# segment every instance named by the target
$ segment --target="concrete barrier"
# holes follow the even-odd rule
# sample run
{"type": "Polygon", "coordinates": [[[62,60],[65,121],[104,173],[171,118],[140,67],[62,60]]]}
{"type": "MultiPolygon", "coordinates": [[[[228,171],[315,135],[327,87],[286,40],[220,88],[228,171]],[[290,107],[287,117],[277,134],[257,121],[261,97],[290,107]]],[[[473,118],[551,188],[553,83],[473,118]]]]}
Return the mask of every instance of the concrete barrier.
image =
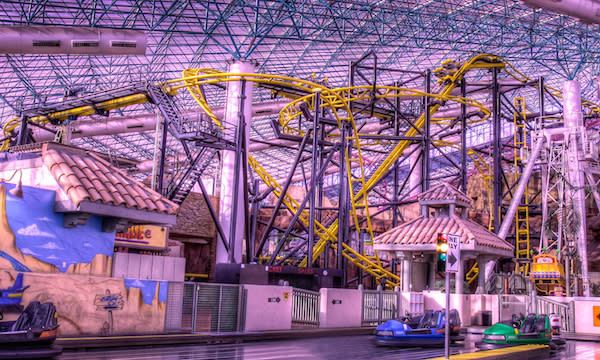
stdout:
{"type": "Polygon", "coordinates": [[[320,328],[343,327],[361,327],[362,300],[362,294],[361,290],[347,289],[322,288],[320,291],[320,328]]]}
{"type": "Polygon", "coordinates": [[[574,298],[575,304],[575,332],[585,334],[596,334],[600,335],[600,297],[594,297],[586,298],[578,297],[574,298]]]}
{"type": "Polygon", "coordinates": [[[280,330],[287,330],[291,329],[292,317],[292,287],[288,286],[250,285],[244,285],[244,289],[246,294],[245,331],[280,330]]]}
{"type": "MultiPolygon", "coordinates": [[[[469,326],[474,324],[473,321],[471,312],[474,301],[476,309],[481,306],[481,295],[454,294],[450,294],[450,308],[458,311],[463,326],[469,326]]],[[[423,292],[425,299],[425,309],[430,310],[440,310],[445,308],[446,300],[446,293],[439,291],[425,291],[423,292]]]]}

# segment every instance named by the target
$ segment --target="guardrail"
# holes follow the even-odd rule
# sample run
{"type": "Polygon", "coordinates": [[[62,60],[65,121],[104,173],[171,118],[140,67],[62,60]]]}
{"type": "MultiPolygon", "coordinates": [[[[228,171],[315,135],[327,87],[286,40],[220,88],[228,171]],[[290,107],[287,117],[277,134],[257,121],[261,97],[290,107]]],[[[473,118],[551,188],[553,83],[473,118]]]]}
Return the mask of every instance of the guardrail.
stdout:
{"type": "Polygon", "coordinates": [[[556,314],[560,317],[561,331],[564,332],[575,332],[575,301],[570,301],[566,303],[540,296],[535,296],[534,299],[537,313],[546,314],[548,315],[553,313],[556,314]]]}
{"type": "Polygon", "coordinates": [[[294,288],[292,295],[292,328],[307,327],[319,327],[320,307],[320,293],[312,291],[294,288]]]}
{"type": "Polygon", "coordinates": [[[397,319],[400,314],[400,305],[401,303],[400,292],[394,292],[379,290],[362,290],[362,315],[361,322],[363,326],[367,326],[378,325],[390,319],[397,319]]]}
{"type": "Polygon", "coordinates": [[[168,287],[167,304],[165,315],[165,331],[213,332],[234,332],[242,329],[240,324],[243,302],[241,295],[242,286],[238,285],[224,284],[213,284],[189,282],[184,283],[170,282],[168,287]]]}

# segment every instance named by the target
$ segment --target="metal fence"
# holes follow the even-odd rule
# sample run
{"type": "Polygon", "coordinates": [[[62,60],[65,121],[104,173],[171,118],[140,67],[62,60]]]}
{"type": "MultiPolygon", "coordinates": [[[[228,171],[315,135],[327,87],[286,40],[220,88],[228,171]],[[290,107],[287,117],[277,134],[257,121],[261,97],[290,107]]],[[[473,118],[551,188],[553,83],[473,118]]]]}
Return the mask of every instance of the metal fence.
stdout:
{"type": "Polygon", "coordinates": [[[169,282],[167,289],[167,298],[165,314],[165,331],[179,331],[183,330],[182,325],[183,305],[185,284],[182,282],[169,282]]]}
{"type": "Polygon", "coordinates": [[[499,304],[498,308],[499,312],[499,321],[510,320],[513,314],[517,314],[521,313],[525,315],[532,312],[530,296],[524,295],[503,294],[499,294],[499,304]]]}
{"type": "Polygon", "coordinates": [[[165,321],[165,328],[169,331],[214,332],[232,332],[241,330],[240,322],[243,302],[241,297],[242,287],[238,285],[195,283],[169,283],[167,298],[167,305],[165,321]]]}
{"type": "Polygon", "coordinates": [[[534,298],[535,312],[542,314],[556,314],[560,317],[561,331],[564,332],[575,332],[575,304],[573,300],[566,303],[545,297],[535,296],[534,298]]]}
{"type": "Polygon", "coordinates": [[[362,295],[362,314],[361,321],[363,326],[378,325],[390,319],[395,319],[399,317],[401,300],[399,292],[393,292],[378,290],[363,290],[362,295]]]}
{"type": "Polygon", "coordinates": [[[292,298],[292,328],[307,327],[319,327],[320,307],[320,293],[312,291],[294,288],[292,298]]]}

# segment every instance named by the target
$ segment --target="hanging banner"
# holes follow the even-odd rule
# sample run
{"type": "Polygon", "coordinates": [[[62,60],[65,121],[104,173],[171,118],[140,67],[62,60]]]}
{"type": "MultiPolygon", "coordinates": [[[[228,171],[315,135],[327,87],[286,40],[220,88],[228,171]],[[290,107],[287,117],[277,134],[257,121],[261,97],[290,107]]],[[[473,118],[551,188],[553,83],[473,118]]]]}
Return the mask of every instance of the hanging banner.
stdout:
{"type": "Polygon", "coordinates": [[[119,246],[142,249],[163,250],[167,247],[167,228],[163,226],[151,225],[136,225],[129,227],[127,231],[122,233],[116,233],[115,238],[115,246],[119,246]]]}

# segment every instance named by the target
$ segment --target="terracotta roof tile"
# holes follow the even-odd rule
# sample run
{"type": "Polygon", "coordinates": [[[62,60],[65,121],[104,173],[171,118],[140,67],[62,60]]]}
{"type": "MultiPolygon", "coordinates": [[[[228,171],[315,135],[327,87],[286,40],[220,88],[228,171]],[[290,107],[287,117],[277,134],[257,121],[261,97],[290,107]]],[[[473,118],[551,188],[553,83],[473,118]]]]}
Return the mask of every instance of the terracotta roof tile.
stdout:
{"type": "Polygon", "coordinates": [[[42,151],[42,157],[44,162],[61,187],[65,190],[73,202],[77,206],[83,201],[87,201],[118,206],[122,205],[127,207],[145,211],[165,213],[171,215],[178,213],[179,206],[158,194],[136,180],[129,177],[118,169],[113,167],[99,156],[81,149],[63,146],[56,144],[45,144],[42,151]]]}
{"type": "Polygon", "coordinates": [[[461,243],[472,244],[479,246],[506,251],[514,251],[514,246],[502,239],[482,226],[472,221],[452,214],[450,217],[444,216],[429,218],[419,217],[392,229],[374,238],[373,245],[386,244],[413,245],[421,245],[430,244],[435,247],[438,233],[453,233],[461,236],[461,243]]]}
{"type": "Polygon", "coordinates": [[[470,207],[473,200],[468,196],[450,184],[448,183],[442,183],[418,195],[417,199],[421,202],[434,201],[444,201],[446,200],[451,201],[453,200],[463,204],[470,207]]]}

